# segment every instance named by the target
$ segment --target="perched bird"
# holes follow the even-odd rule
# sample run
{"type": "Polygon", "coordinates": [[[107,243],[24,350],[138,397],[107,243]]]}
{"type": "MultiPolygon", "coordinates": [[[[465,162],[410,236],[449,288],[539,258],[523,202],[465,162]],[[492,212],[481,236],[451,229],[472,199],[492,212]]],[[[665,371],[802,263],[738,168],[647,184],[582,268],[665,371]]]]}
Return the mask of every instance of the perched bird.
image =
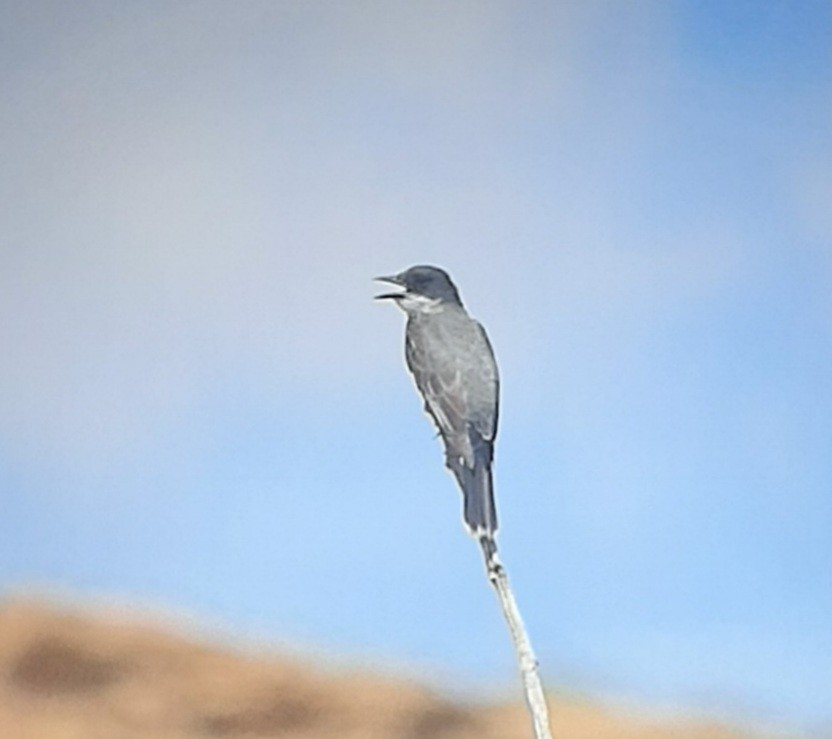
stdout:
{"type": "Polygon", "coordinates": [[[434,266],[415,266],[395,275],[375,278],[404,288],[402,292],[388,293],[375,297],[394,301],[407,315],[405,338],[406,362],[424,402],[425,411],[431,416],[444,443],[447,467],[454,474],[463,494],[463,517],[468,530],[479,540],[488,561],[497,553],[494,538],[497,528],[497,518],[492,481],[492,467],[498,419],[499,387],[498,371],[492,348],[483,327],[466,312],[455,286],[446,272],[434,266]]]}

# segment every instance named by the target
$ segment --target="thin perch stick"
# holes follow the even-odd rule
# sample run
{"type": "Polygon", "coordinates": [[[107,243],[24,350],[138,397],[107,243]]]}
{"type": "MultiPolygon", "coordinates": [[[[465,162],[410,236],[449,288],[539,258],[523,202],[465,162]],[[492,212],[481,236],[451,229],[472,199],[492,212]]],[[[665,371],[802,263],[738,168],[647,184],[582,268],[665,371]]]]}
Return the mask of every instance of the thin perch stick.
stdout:
{"type": "Polygon", "coordinates": [[[498,596],[504,617],[509,628],[521,675],[526,703],[532,719],[535,739],[551,739],[547,706],[538,668],[538,663],[534,653],[518,607],[508,581],[507,573],[497,554],[496,545],[492,539],[480,538],[480,545],[483,552],[488,577],[498,596]]]}

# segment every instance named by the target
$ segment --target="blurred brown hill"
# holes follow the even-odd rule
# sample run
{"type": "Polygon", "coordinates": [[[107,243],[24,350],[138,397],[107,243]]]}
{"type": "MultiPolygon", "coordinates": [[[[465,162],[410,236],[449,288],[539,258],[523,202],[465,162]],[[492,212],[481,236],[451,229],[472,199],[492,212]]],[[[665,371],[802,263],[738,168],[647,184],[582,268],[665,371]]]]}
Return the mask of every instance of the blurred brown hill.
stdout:
{"type": "MultiPolygon", "coordinates": [[[[346,672],[269,654],[262,658],[189,640],[166,628],[141,624],[131,617],[61,610],[36,602],[0,601],[0,736],[4,739],[152,739],[285,737],[295,739],[474,739],[527,739],[530,735],[528,720],[520,703],[477,705],[455,703],[418,684],[364,672],[346,672]]],[[[753,735],[710,723],[676,723],[619,715],[586,702],[553,696],[550,705],[560,739],[634,739],[638,738],[723,739],[753,735]]]]}

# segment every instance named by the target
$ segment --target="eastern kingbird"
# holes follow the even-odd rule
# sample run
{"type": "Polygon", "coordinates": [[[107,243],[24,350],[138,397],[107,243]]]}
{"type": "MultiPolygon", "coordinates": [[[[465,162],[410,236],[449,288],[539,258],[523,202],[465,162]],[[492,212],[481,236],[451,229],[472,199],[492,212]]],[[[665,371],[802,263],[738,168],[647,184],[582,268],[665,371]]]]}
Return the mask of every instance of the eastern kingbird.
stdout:
{"type": "Polygon", "coordinates": [[[496,552],[494,536],[498,528],[491,471],[498,418],[499,377],[493,351],[483,327],[468,315],[460,299],[457,289],[446,272],[434,266],[414,266],[401,273],[375,279],[401,286],[404,291],[379,295],[377,299],[392,299],[407,315],[405,338],[406,363],[424,400],[424,409],[432,418],[444,443],[446,455],[446,465],[455,476],[463,494],[463,517],[469,532],[479,540],[487,559],[491,559],[496,552]]]}

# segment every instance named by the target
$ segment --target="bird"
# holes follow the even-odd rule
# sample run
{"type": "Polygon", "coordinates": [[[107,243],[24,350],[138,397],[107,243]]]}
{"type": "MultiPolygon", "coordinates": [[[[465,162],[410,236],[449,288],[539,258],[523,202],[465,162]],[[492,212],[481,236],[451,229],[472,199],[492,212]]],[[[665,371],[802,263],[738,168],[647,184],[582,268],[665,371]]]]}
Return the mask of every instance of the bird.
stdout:
{"type": "Polygon", "coordinates": [[[492,475],[499,406],[499,380],[498,369],[491,343],[482,325],[468,314],[460,298],[458,289],[444,269],[429,265],[416,265],[397,274],[374,278],[397,286],[403,291],[376,295],[377,300],[391,300],[406,313],[405,346],[406,365],[424,402],[424,409],[431,418],[444,444],[446,465],[456,479],[463,497],[463,521],[470,534],[478,540],[488,563],[496,558],[496,536],[498,525],[492,475]]]}

